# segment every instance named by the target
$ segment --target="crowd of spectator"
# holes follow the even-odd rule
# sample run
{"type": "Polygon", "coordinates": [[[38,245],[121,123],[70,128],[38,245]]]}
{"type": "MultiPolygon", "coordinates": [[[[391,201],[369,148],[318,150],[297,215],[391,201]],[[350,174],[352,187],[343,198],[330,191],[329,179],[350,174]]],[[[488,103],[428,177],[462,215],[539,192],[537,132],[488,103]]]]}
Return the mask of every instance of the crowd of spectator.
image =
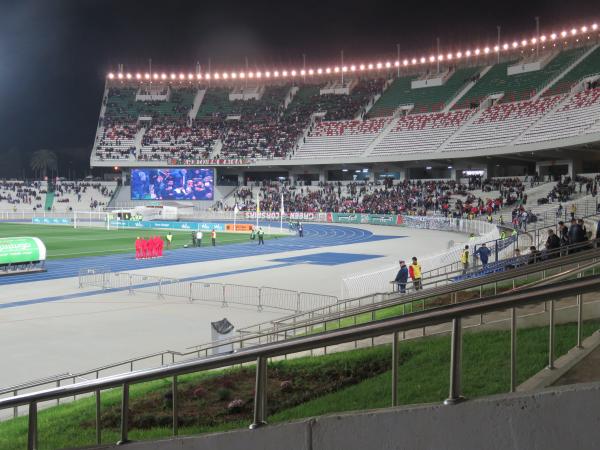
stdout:
{"type": "Polygon", "coordinates": [[[42,185],[40,181],[27,182],[15,181],[10,181],[0,180],[0,202],[6,202],[11,205],[31,205],[33,209],[42,208],[42,199],[41,195],[46,193],[46,189],[42,189],[42,185]]]}

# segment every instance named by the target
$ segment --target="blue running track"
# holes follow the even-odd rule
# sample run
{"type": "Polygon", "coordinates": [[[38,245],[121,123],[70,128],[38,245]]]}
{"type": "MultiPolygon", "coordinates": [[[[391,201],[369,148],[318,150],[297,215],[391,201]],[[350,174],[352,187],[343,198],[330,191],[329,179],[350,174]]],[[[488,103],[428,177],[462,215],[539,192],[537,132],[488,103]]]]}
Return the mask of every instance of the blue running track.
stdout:
{"type": "Polygon", "coordinates": [[[112,271],[126,271],[159,267],[174,265],[281,253],[326,247],[378,241],[386,239],[395,239],[403,236],[389,236],[375,235],[371,232],[363,229],[333,225],[304,224],[304,238],[293,236],[266,241],[265,245],[258,246],[256,241],[249,241],[245,243],[224,245],[214,247],[206,245],[198,249],[181,249],[166,251],[164,258],[136,261],[133,253],[121,254],[52,260],[46,262],[47,272],[5,277],[0,277],[0,285],[5,285],[73,277],[77,276],[80,269],[89,268],[105,268],[112,271]]]}

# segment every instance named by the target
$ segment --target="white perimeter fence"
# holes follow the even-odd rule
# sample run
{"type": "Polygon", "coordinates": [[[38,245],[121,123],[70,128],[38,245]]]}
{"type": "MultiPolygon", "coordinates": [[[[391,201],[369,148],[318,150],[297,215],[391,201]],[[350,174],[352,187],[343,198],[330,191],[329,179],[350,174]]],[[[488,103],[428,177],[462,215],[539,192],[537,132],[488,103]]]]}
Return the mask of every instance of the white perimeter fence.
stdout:
{"type": "MultiPolygon", "coordinates": [[[[405,227],[416,228],[474,234],[469,240],[470,249],[477,245],[499,239],[500,235],[496,225],[484,221],[438,217],[403,216],[405,227]]],[[[391,289],[389,281],[394,279],[399,267],[397,263],[375,270],[361,272],[348,276],[342,280],[342,298],[346,299],[366,296],[378,292],[385,292],[391,289]]],[[[454,263],[459,260],[465,244],[461,243],[453,246],[445,251],[437,254],[423,257],[417,256],[424,272],[436,269],[454,263]]],[[[511,249],[506,248],[500,251],[499,257],[511,249]]]]}
{"type": "Polygon", "coordinates": [[[82,269],[79,273],[79,287],[95,287],[104,290],[126,290],[131,294],[138,292],[153,294],[161,298],[169,297],[182,298],[190,302],[207,302],[219,304],[223,306],[236,305],[255,307],[259,310],[266,308],[277,309],[296,312],[302,312],[334,305],[338,302],[338,298],[334,296],[288,290],[270,287],[258,287],[241,285],[206,282],[181,281],[177,279],[123,272],[114,272],[103,269],[82,269]]]}

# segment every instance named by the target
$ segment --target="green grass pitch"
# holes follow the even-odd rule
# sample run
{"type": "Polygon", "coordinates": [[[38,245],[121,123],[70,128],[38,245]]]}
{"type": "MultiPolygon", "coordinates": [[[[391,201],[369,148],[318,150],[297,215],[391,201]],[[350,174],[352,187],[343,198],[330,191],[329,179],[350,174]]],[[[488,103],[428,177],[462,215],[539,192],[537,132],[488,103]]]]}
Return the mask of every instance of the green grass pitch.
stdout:
{"type": "MultiPolygon", "coordinates": [[[[0,223],[0,238],[25,236],[37,237],[43,241],[47,249],[47,259],[57,259],[107,255],[121,253],[135,253],[135,240],[137,236],[146,237],[158,235],[165,238],[167,230],[129,229],[108,230],[101,228],[93,228],[85,227],[75,229],[71,226],[4,223],[0,223]]],[[[243,233],[235,233],[217,232],[217,245],[241,243],[249,241],[249,234],[243,233]]],[[[173,231],[173,249],[181,248],[187,244],[191,246],[191,231],[173,231]]],[[[203,246],[211,245],[210,232],[203,232],[203,246]]],[[[274,235],[265,235],[265,239],[278,237],[274,235]]]]}

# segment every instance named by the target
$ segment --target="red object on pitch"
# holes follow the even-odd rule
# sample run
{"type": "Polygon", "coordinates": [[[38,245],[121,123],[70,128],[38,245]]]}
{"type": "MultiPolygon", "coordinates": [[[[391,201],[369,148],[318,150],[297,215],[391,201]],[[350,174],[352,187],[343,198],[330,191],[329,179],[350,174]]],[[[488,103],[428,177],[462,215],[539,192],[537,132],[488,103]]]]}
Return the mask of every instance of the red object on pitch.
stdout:
{"type": "Polygon", "coordinates": [[[140,259],[142,255],[141,246],[141,239],[139,238],[137,238],[135,242],[135,245],[136,259],[140,259]]]}
{"type": "Polygon", "coordinates": [[[163,257],[164,242],[162,238],[158,237],[159,249],[159,256],[163,257]]]}
{"type": "Polygon", "coordinates": [[[141,239],[142,245],[141,243],[142,251],[142,258],[147,258],[148,256],[149,245],[147,240],[143,238],[141,239]]]}

